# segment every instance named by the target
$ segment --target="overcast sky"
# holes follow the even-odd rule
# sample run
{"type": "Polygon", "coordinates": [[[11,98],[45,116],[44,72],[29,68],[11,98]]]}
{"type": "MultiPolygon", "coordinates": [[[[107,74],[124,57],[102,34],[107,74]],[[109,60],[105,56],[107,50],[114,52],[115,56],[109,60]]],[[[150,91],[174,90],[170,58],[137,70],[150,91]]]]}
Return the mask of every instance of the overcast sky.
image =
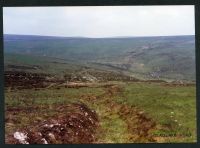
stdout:
{"type": "Polygon", "coordinates": [[[15,34],[36,35],[59,36],[73,36],[96,37],[130,36],[155,36],[178,35],[194,35],[194,6],[105,6],[87,7],[82,7],[3,7],[3,14],[4,34],[15,34]]]}

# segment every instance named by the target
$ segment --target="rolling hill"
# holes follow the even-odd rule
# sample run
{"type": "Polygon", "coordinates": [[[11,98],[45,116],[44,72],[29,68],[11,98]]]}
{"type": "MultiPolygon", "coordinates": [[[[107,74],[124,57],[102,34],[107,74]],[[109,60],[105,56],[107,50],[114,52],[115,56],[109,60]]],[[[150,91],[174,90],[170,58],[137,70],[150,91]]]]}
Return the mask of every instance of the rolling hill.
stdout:
{"type": "Polygon", "coordinates": [[[34,72],[43,72],[60,74],[80,72],[81,71],[109,71],[142,79],[154,79],[177,80],[195,81],[195,36],[168,36],[146,37],[123,37],[101,38],[71,37],[57,37],[43,36],[21,35],[10,35],[6,34],[4,37],[4,50],[5,70],[24,70],[34,72]]]}

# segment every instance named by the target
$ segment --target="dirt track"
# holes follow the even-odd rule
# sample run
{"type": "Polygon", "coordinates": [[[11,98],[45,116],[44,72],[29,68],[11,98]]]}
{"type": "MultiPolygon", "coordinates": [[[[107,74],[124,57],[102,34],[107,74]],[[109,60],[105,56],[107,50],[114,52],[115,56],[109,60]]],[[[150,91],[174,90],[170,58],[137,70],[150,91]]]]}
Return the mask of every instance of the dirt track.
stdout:
{"type": "MultiPolygon", "coordinates": [[[[127,140],[132,143],[137,142],[157,142],[157,141],[150,132],[156,129],[156,123],[151,118],[147,117],[143,111],[138,109],[138,108],[124,104],[118,103],[112,99],[112,97],[123,92],[123,88],[117,85],[107,85],[109,86],[104,86],[105,88],[105,93],[99,96],[90,95],[84,96],[81,97],[93,103],[99,104],[99,106],[102,106],[102,113],[100,114],[105,114],[109,116],[107,116],[102,118],[106,118],[109,120],[113,120],[109,115],[117,116],[126,124],[124,125],[127,129],[127,130],[124,136],[126,136],[127,140]]],[[[104,143],[104,141],[97,141],[97,143],[100,142],[100,143],[104,143]]],[[[99,132],[102,132],[101,128],[99,132]]],[[[101,121],[101,117],[100,117],[100,123],[101,121]]]]}
{"type": "MultiPolygon", "coordinates": [[[[125,104],[118,103],[111,98],[123,92],[123,88],[117,85],[103,85],[104,93],[96,96],[92,95],[87,95],[81,96],[81,99],[86,102],[100,106],[100,112],[97,112],[90,109],[86,105],[82,103],[65,105],[54,107],[54,111],[58,112],[57,116],[50,117],[48,120],[42,121],[36,124],[25,127],[9,135],[6,139],[6,143],[21,144],[25,143],[13,137],[16,132],[23,133],[25,136],[26,142],[30,144],[42,144],[49,143],[47,144],[76,143],[105,143],[108,141],[102,141],[98,139],[98,134],[104,132],[105,129],[102,129],[101,124],[102,121],[105,117],[109,120],[114,120],[109,116],[115,116],[124,123],[122,128],[126,128],[126,132],[124,132],[124,138],[131,142],[156,142],[156,141],[149,132],[156,128],[156,123],[150,118],[145,115],[143,111],[139,110],[135,107],[129,106],[125,104]]],[[[11,113],[20,112],[20,111],[25,112],[33,109],[8,108],[7,112],[11,113]]],[[[110,129],[112,132],[112,127],[111,125],[110,129]]]]}
{"type": "MultiPolygon", "coordinates": [[[[50,117],[48,120],[20,129],[14,133],[11,134],[6,137],[6,143],[19,144],[29,143],[30,144],[47,144],[75,143],[105,143],[108,141],[102,141],[98,139],[98,132],[103,132],[110,129],[104,129],[100,126],[101,122],[105,118],[109,120],[113,120],[110,116],[114,116],[123,123],[122,128],[127,129],[124,133],[124,139],[130,142],[157,142],[150,132],[156,128],[156,123],[143,112],[135,107],[124,104],[118,103],[112,99],[116,96],[123,93],[123,89],[120,85],[112,84],[102,85],[98,85],[83,83],[71,83],[67,84],[61,83],[61,85],[56,83],[55,88],[62,87],[68,88],[91,87],[103,87],[104,93],[100,95],[87,95],[80,96],[80,100],[87,103],[96,105],[100,108],[98,112],[93,111],[86,105],[84,103],[72,104],[54,107],[54,110],[58,112],[57,116],[50,117]],[[13,137],[18,132],[17,134],[26,137],[23,142],[13,137]]],[[[32,74],[20,73],[7,73],[6,80],[6,87],[12,87],[18,89],[42,88],[47,89],[53,86],[54,80],[47,80],[45,75],[32,74]],[[45,84],[44,82],[50,82],[45,84]]],[[[29,111],[37,110],[37,108],[19,108],[7,108],[6,112],[10,114],[15,114],[18,112],[25,112],[29,113],[29,111]]],[[[114,132],[110,134],[118,134],[114,132]]],[[[10,119],[6,119],[6,123],[7,121],[10,119]]]]}
{"type": "Polygon", "coordinates": [[[118,103],[112,99],[110,99],[114,96],[123,92],[123,88],[117,85],[111,85],[113,86],[109,86],[105,89],[105,93],[103,95],[96,97],[96,100],[95,102],[99,102],[97,100],[99,100],[103,98],[105,98],[105,103],[103,103],[107,106],[109,114],[117,114],[125,123],[127,128],[128,134],[127,132],[129,140],[133,142],[157,142],[149,132],[155,129],[156,128],[156,124],[152,119],[147,117],[144,113],[144,112],[140,110],[135,107],[124,104],[118,103]]]}

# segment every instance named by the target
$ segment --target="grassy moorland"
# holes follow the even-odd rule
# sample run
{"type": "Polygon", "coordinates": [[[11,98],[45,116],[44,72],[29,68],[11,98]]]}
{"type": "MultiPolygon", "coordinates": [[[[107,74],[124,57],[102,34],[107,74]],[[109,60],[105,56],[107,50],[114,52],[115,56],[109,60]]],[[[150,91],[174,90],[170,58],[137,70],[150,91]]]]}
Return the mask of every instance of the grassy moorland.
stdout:
{"type": "Polygon", "coordinates": [[[102,39],[82,38],[68,38],[33,36],[5,35],[5,54],[4,56],[5,64],[5,129],[6,143],[18,144],[20,143],[39,144],[86,143],[149,143],[196,142],[196,98],[195,75],[195,69],[194,36],[155,37],[125,38],[106,38],[102,39]],[[15,132],[21,132],[27,141],[17,141],[14,135],[19,137],[20,134],[15,132]]]}
{"type": "Polygon", "coordinates": [[[174,36],[142,37],[112,38],[87,38],[53,37],[39,36],[17,35],[4,35],[4,43],[5,63],[7,69],[19,70],[18,67],[13,68],[13,65],[40,66],[36,69],[31,71],[39,72],[37,71],[63,73],[74,68],[69,65],[77,66],[80,65],[96,68],[103,70],[111,70],[117,72],[123,73],[144,79],[156,79],[195,80],[195,41],[194,36],[174,36]],[[42,64],[47,63],[49,64],[42,64]]]}
{"type": "Polygon", "coordinates": [[[98,140],[94,143],[116,143],[149,142],[196,142],[196,114],[195,91],[195,86],[166,86],[163,84],[140,82],[136,83],[124,83],[114,84],[110,86],[103,85],[96,87],[68,88],[62,87],[59,89],[55,88],[35,90],[33,89],[28,90],[8,91],[5,92],[6,100],[6,134],[12,133],[16,130],[52,117],[58,113],[57,107],[74,102],[82,102],[88,105],[92,109],[96,111],[99,117],[100,126],[97,130],[96,135],[98,140]],[[147,135],[139,132],[140,131],[145,132],[145,128],[147,128],[147,135]],[[144,125],[140,126],[139,122],[143,122],[144,125]],[[156,125],[148,127],[152,123],[156,125]],[[19,109],[16,112],[15,109],[19,109]]]}

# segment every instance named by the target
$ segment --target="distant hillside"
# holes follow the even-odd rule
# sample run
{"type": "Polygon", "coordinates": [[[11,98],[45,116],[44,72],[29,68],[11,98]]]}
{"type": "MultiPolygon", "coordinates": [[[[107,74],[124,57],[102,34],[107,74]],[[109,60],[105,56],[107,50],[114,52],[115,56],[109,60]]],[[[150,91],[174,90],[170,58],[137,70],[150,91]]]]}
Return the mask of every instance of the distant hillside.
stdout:
{"type": "MultiPolygon", "coordinates": [[[[76,64],[81,67],[84,65],[95,69],[96,68],[104,70],[113,71],[145,79],[162,79],[191,80],[195,80],[195,40],[194,36],[177,36],[155,37],[139,37],[95,38],[69,37],[56,37],[40,36],[18,35],[4,35],[4,41],[5,63],[7,65],[13,65],[12,60],[16,55],[34,57],[34,56],[40,59],[58,59],[67,60],[68,65],[60,64],[61,69],[66,69],[72,64],[76,64]]],[[[17,66],[26,64],[22,58],[17,66]]],[[[34,64],[39,66],[42,62],[37,62],[34,64]]]]}

